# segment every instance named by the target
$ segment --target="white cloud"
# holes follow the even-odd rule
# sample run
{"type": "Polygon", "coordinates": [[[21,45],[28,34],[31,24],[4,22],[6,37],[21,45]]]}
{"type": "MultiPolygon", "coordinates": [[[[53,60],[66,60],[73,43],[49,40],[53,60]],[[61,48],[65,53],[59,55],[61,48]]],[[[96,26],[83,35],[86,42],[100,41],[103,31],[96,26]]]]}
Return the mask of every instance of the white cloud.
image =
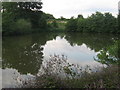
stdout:
{"type": "Polygon", "coordinates": [[[42,0],[43,4],[43,9],[42,9],[44,12],[53,14],[54,16],[58,18],[58,17],[63,16],[67,18],[70,18],[72,16],[77,16],[78,14],[82,14],[86,17],[92,13],[97,12],[95,11],[106,12],[110,12],[114,14],[112,15],[117,15],[118,11],[118,1],[120,0],[42,0]]]}

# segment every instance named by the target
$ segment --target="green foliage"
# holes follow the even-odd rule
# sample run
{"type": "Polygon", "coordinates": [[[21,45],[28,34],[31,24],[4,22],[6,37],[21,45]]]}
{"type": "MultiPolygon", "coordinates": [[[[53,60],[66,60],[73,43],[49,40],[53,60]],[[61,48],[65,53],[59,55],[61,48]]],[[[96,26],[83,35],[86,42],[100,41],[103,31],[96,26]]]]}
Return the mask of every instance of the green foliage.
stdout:
{"type": "Polygon", "coordinates": [[[60,20],[65,20],[66,18],[65,19],[62,15],[60,18],[60,20]]]}
{"type": "Polygon", "coordinates": [[[99,12],[95,12],[97,13],[93,14],[87,18],[85,18],[81,15],[78,15],[78,18],[75,19],[71,18],[67,24],[66,27],[67,31],[73,31],[86,32],[90,32],[105,33],[119,33],[117,25],[117,19],[109,13],[105,13],[103,14],[99,12]]]}
{"type": "Polygon", "coordinates": [[[14,18],[12,13],[9,13],[6,12],[2,13],[2,31],[3,35],[6,34],[10,34],[12,32],[12,28],[16,25],[13,24],[15,23],[14,18]]]}
{"type": "Polygon", "coordinates": [[[55,17],[51,14],[50,14],[46,13],[48,14],[44,13],[44,17],[47,19],[55,19],[55,17]]]}
{"type": "Polygon", "coordinates": [[[116,32],[117,34],[118,30],[116,26],[117,24],[117,19],[112,16],[113,15],[109,13],[105,13],[105,15],[103,16],[105,16],[104,20],[104,24],[105,32],[115,33],[116,32]],[[109,31],[108,32],[108,30],[109,30],[109,31]]]}
{"type": "Polygon", "coordinates": [[[39,18],[38,26],[39,28],[44,29],[47,27],[47,23],[46,19],[42,13],[40,20],[39,18]]]}
{"type": "MultiPolygon", "coordinates": [[[[89,32],[106,33],[120,33],[119,25],[120,21],[120,17],[118,14],[118,21],[113,15],[109,13],[105,13],[103,14],[99,12],[97,12],[89,17],[88,18],[84,18],[80,13],[77,18],[73,18],[73,16],[69,21],[63,17],[60,18],[58,22],[57,19],[56,21],[53,15],[44,13],[41,10],[42,6],[42,2],[3,2],[2,4],[3,10],[2,15],[3,35],[8,35],[12,33],[17,33],[25,31],[29,31],[28,32],[31,30],[26,30],[21,31],[22,29],[20,29],[19,25],[14,25],[19,23],[17,22],[22,19],[24,24],[29,23],[29,27],[27,27],[33,29],[35,30],[31,32],[40,32],[45,30],[54,31],[65,31],[76,32],[89,32]],[[47,20],[54,20],[52,23],[47,23],[47,20]],[[14,30],[17,28],[18,28],[18,30],[14,30]],[[67,21],[67,25],[66,23],[67,21]]],[[[28,26],[21,24],[24,26],[27,26],[23,28],[23,29],[27,29],[25,28],[28,26]]]]}
{"type": "Polygon", "coordinates": [[[118,21],[117,19],[118,27],[117,25],[118,29],[118,33],[120,33],[120,15],[118,15],[118,21]]]}
{"type": "Polygon", "coordinates": [[[94,59],[97,61],[103,64],[109,65],[108,66],[113,64],[120,65],[120,59],[118,55],[118,51],[120,51],[120,48],[118,46],[120,43],[120,41],[116,41],[114,45],[108,47],[108,48],[101,50],[99,54],[97,55],[98,59],[94,59]]]}
{"type": "Polygon", "coordinates": [[[17,3],[15,2],[10,2],[12,3],[8,2],[2,2],[2,6],[3,12],[8,12],[12,13],[16,12],[18,8],[15,7],[17,7],[17,3]],[[11,11],[13,12],[10,12],[11,11]]]}
{"type": "Polygon", "coordinates": [[[23,19],[18,19],[20,20],[17,20],[16,24],[15,22],[14,32],[25,33],[30,32],[31,28],[31,23],[30,22],[23,19]]]}
{"type": "MultiPolygon", "coordinates": [[[[3,29],[3,35],[5,32],[5,35],[9,35],[18,34],[30,33],[31,31],[31,23],[28,21],[24,19],[20,19],[15,22],[11,22],[10,26],[8,22],[8,24],[5,24],[7,27],[7,25],[9,26],[7,28],[3,29]],[[6,31],[6,29],[7,29],[7,30],[6,31]]],[[[4,24],[3,24],[3,25],[4,25],[4,24]]]]}
{"type": "Polygon", "coordinates": [[[78,17],[79,18],[84,18],[83,15],[79,14],[78,17]]]}
{"type": "Polygon", "coordinates": [[[98,12],[94,13],[96,14],[93,14],[88,18],[89,22],[91,25],[88,26],[92,33],[93,32],[101,32],[102,29],[106,29],[103,27],[104,22],[103,24],[104,20],[104,15],[102,13],[98,12]]]}
{"type": "Polygon", "coordinates": [[[71,18],[66,25],[66,30],[69,31],[76,31],[77,29],[77,19],[75,19],[71,18]]]}
{"type": "Polygon", "coordinates": [[[19,7],[23,9],[27,9],[30,10],[31,9],[40,10],[42,8],[41,4],[42,6],[42,2],[18,2],[19,7]]]}
{"type": "Polygon", "coordinates": [[[85,32],[87,26],[86,21],[84,18],[79,18],[77,22],[77,31],[84,32],[85,32]]]}
{"type": "Polygon", "coordinates": [[[42,3],[43,2],[3,2],[2,7],[3,5],[3,10],[2,14],[3,18],[2,19],[3,31],[3,35],[8,35],[12,33],[12,34],[27,33],[25,32],[29,33],[32,31],[29,29],[33,29],[35,30],[31,32],[37,32],[41,31],[47,27],[47,24],[45,16],[44,17],[42,10],[41,12],[42,5],[41,7],[42,3]]]}
{"type": "Polygon", "coordinates": [[[56,28],[58,27],[58,25],[56,21],[55,20],[52,22],[52,26],[56,28]]]}

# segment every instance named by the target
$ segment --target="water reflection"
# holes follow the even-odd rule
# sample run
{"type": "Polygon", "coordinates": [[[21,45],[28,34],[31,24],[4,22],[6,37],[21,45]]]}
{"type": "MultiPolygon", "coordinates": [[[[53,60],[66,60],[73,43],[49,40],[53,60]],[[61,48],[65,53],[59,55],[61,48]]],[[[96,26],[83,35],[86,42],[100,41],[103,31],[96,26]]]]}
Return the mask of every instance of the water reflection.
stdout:
{"type": "Polygon", "coordinates": [[[76,45],[76,44],[80,46],[84,43],[84,44],[92,50],[94,50],[96,52],[100,51],[101,49],[106,47],[112,44],[113,44],[113,40],[117,38],[117,35],[115,38],[115,35],[109,34],[91,34],[87,33],[89,34],[85,33],[81,34],[80,33],[76,33],[72,34],[73,33],[67,33],[66,38],[65,38],[71,45],[72,46],[76,45]]]}
{"type": "Polygon", "coordinates": [[[3,40],[3,69],[7,67],[8,68],[12,68],[17,69],[20,73],[24,74],[28,73],[35,74],[37,73],[41,63],[42,62],[43,54],[41,51],[44,49],[42,47],[41,49],[41,44],[37,42],[38,43],[34,42],[34,41],[31,37],[27,36],[27,37],[20,38],[22,37],[20,37],[7,39],[3,40]]]}
{"type": "Polygon", "coordinates": [[[23,85],[27,85],[29,83],[34,84],[34,82],[30,82],[30,81],[34,81],[35,78],[36,77],[30,74],[26,74],[28,75],[22,74],[22,75],[15,69],[5,68],[7,69],[3,69],[2,72],[3,76],[4,75],[2,79],[3,80],[2,84],[3,88],[10,88],[23,87],[23,85]]]}
{"type": "Polygon", "coordinates": [[[52,39],[56,37],[56,34],[52,34],[52,36],[49,34],[42,33],[40,34],[36,34],[31,36],[31,35],[26,36],[10,37],[3,38],[3,47],[2,51],[3,57],[3,67],[2,67],[3,69],[8,68],[13,68],[18,70],[18,72],[22,73],[20,74],[25,74],[29,73],[33,74],[37,74],[38,71],[42,62],[43,56],[43,52],[42,54],[43,48],[42,49],[41,45],[45,45],[46,41],[50,39],[52,40],[52,39]]]}
{"type": "MultiPolygon", "coordinates": [[[[11,70],[17,70],[17,72],[21,75],[26,75],[29,73],[33,75],[37,75],[39,72],[41,65],[44,60],[48,60],[50,55],[52,55],[56,54],[60,55],[65,54],[63,55],[67,56],[69,62],[76,64],[85,65],[87,64],[92,65],[96,65],[96,63],[99,64],[94,60],[93,56],[94,58],[100,50],[107,47],[108,46],[113,44],[113,41],[116,37],[113,35],[109,35],[93,34],[89,34],[71,33],[42,33],[38,34],[23,36],[5,37],[3,38],[2,47],[2,56],[3,62],[2,69],[7,72],[8,72],[8,73],[13,71],[11,70]],[[7,69],[10,69],[9,72],[7,69]]],[[[9,75],[13,76],[13,74],[9,74],[9,75]]],[[[6,78],[6,76],[3,76],[3,78],[6,78]]],[[[10,76],[9,78],[11,78],[10,76]]]]}
{"type": "Polygon", "coordinates": [[[76,45],[71,46],[69,42],[64,38],[66,37],[60,38],[58,35],[55,40],[51,40],[46,42],[46,44],[42,47],[44,48],[43,53],[44,53],[44,57],[47,61],[49,59],[49,55],[55,55],[53,54],[62,55],[68,56],[67,57],[69,60],[69,62],[82,65],[92,65],[98,63],[94,61],[93,58],[94,57],[96,56],[96,52],[93,50],[92,50],[88,47],[84,43],[81,45],[80,46],[76,44],[76,45]]]}

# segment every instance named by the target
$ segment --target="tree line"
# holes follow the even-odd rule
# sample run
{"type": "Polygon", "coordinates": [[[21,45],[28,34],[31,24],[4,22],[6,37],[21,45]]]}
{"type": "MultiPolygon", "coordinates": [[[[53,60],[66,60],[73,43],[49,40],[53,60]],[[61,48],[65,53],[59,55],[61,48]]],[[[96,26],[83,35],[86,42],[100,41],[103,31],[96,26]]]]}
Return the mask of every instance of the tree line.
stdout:
{"type": "Polygon", "coordinates": [[[77,18],[71,17],[71,18],[68,22],[66,26],[66,30],[69,31],[78,32],[76,31],[83,32],[90,32],[105,33],[120,33],[120,30],[118,30],[118,22],[120,22],[118,19],[111,15],[113,14],[109,13],[106,13],[102,14],[101,12],[97,12],[93,14],[92,15],[87,17],[88,18],[84,18],[81,14],[80,16],[79,14],[77,18]]]}
{"type": "Polygon", "coordinates": [[[111,13],[106,13],[102,14],[101,12],[96,12],[96,13],[91,15],[86,18],[85,19],[82,15],[78,15],[78,17],[76,18],[72,17],[69,19],[67,19],[63,17],[57,19],[51,14],[43,13],[45,12],[41,11],[43,2],[2,2],[2,31],[3,35],[13,35],[30,33],[46,31],[57,31],[79,32],[89,32],[106,33],[120,33],[119,25],[120,23],[120,16],[117,17],[119,18],[115,18],[111,13]],[[68,22],[66,23],[61,23],[61,21],[68,22]]]}

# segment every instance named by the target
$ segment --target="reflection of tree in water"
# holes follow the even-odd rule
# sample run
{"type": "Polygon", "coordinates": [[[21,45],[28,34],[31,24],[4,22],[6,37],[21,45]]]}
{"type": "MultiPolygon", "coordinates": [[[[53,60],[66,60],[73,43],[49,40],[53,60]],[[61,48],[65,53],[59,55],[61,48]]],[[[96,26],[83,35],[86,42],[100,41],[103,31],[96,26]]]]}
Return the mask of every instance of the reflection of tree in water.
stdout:
{"type": "Polygon", "coordinates": [[[65,36],[65,38],[71,45],[72,46],[76,44],[78,45],[82,45],[83,43],[92,50],[95,50],[97,52],[101,50],[103,49],[101,48],[106,48],[108,46],[113,44],[113,38],[115,38],[114,36],[110,35],[93,34],[89,34],[71,33],[65,33],[67,34],[61,33],[40,33],[42,34],[29,35],[25,36],[13,37],[8,38],[10,37],[3,38],[2,57],[3,55],[3,68],[12,68],[17,69],[20,73],[24,74],[29,73],[34,74],[38,73],[39,69],[40,69],[40,65],[42,64],[43,55],[42,51],[43,51],[42,45],[45,45],[47,41],[54,39],[59,35],[61,38],[65,36]]]}
{"type": "Polygon", "coordinates": [[[104,48],[112,44],[113,44],[113,40],[115,37],[116,36],[105,34],[107,35],[103,34],[105,35],[101,34],[90,34],[82,33],[84,34],[78,33],[73,33],[75,34],[71,33],[67,33],[65,38],[67,39],[72,46],[76,44],[79,45],[86,44],[86,46],[90,48],[90,49],[95,51],[96,52],[97,52],[103,48],[104,48]]]}
{"type": "Polygon", "coordinates": [[[96,52],[100,51],[97,56],[97,60],[96,58],[95,60],[103,64],[109,65],[114,64],[118,64],[116,65],[120,64],[119,60],[120,62],[120,60],[118,56],[119,47],[120,41],[118,41],[118,37],[120,37],[120,36],[108,34],[90,34],[82,33],[84,34],[77,33],[71,34],[73,33],[67,33],[66,37],[65,37],[73,47],[75,44],[79,45],[86,44],[86,46],[90,48],[90,49],[95,51],[96,52]]]}
{"type": "Polygon", "coordinates": [[[14,37],[10,37],[9,40],[7,36],[7,38],[3,38],[3,48],[2,52],[3,56],[3,68],[12,68],[17,69],[20,73],[24,74],[29,73],[34,74],[38,73],[39,68],[42,63],[43,55],[42,51],[43,51],[42,45],[45,45],[46,41],[47,41],[56,37],[57,34],[46,34],[42,33],[40,34],[36,34],[31,36],[31,35],[26,36],[14,37]]]}

